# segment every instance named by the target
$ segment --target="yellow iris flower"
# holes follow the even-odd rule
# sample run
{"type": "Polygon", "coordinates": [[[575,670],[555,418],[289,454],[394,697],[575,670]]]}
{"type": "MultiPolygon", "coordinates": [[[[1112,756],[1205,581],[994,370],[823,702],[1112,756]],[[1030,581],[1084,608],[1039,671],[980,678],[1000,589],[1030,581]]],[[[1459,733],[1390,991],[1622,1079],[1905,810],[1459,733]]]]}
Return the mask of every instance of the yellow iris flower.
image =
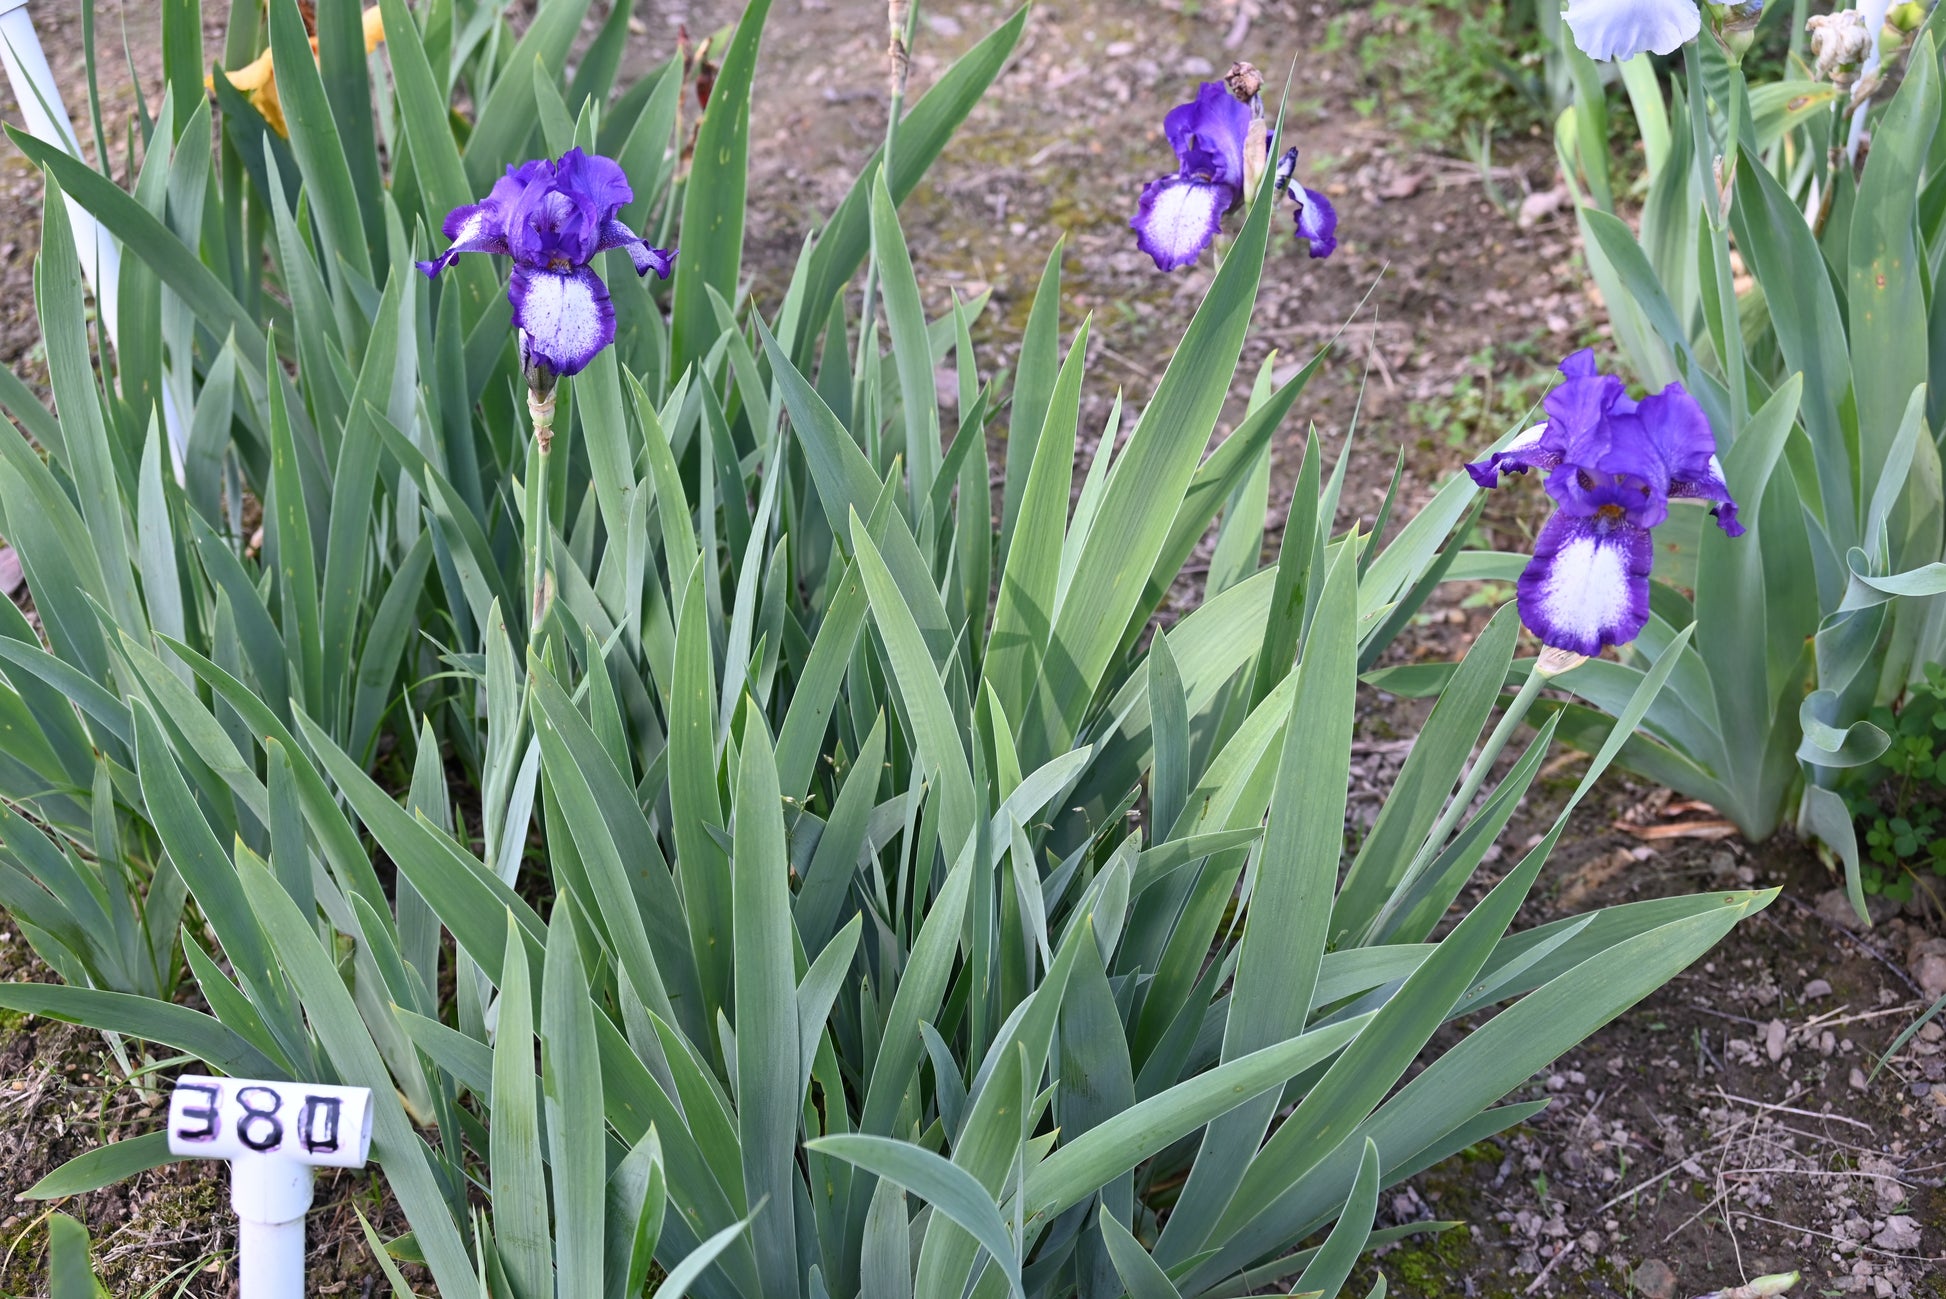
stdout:
{"type": "MultiPolygon", "coordinates": [[[[279,136],[288,138],[288,127],[281,108],[271,50],[265,49],[256,59],[244,67],[223,73],[233,87],[244,94],[252,105],[279,136]]],[[[363,33],[367,54],[371,53],[385,38],[382,16],[378,6],[365,8],[362,15],[363,33]]],[[[213,78],[206,77],[206,90],[214,91],[213,78]]],[[[315,36],[310,40],[314,57],[318,48],[315,36]]]]}

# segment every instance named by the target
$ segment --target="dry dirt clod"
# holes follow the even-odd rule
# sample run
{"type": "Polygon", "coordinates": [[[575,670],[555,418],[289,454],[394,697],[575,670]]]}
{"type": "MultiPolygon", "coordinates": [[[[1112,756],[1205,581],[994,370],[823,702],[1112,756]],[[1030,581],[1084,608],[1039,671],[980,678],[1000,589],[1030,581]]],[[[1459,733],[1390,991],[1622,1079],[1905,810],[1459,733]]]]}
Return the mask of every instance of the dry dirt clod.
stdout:
{"type": "Polygon", "coordinates": [[[1908,960],[1908,971],[1919,985],[1922,993],[1928,1000],[1946,996],[1946,938],[1931,937],[1914,944],[1908,960]]]}
{"type": "Polygon", "coordinates": [[[1677,1277],[1669,1265],[1660,1259],[1651,1258],[1646,1260],[1637,1267],[1631,1277],[1631,1284],[1635,1291],[1648,1299],[1673,1299],[1677,1290],[1677,1277]]]}
{"type": "Polygon", "coordinates": [[[1877,1248],[1895,1252],[1914,1250],[1920,1245],[1921,1237],[1918,1221],[1908,1215],[1895,1215],[1886,1219],[1884,1227],[1873,1235],[1873,1243],[1877,1248]]]}
{"type": "Polygon", "coordinates": [[[1765,1051],[1770,1060],[1774,1063],[1781,1061],[1784,1055],[1788,1039],[1788,1027],[1782,1020],[1774,1019],[1767,1024],[1765,1031],[1765,1051]]]}
{"type": "MultiPolygon", "coordinates": [[[[1857,931],[1863,928],[1844,890],[1835,887],[1819,895],[1816,904],[1817,913],[1825,920],[1844,929],[1857,931]]],[[[1881,924],[1898,913],[1901,905],[1881,895],[1869,895],[1866,899],[1868,913],[1874,926],[1881,924]]]]}
{"type": "Polygon", "coordinates": [[[1518,211],[1517,222],[1522,229],[1529,229],[1555,214],[1568,204],[1570,196],[1564,187],[1557,186],[1550,189],[1529,194],[1522,202],[1518,211]]]}
{"type": "Polygon", "coordinates": [[[1801,999],[1807,1001],[1813,1000],[1831,995],[1833,991],[1833,987],[1829,981],[1822,978],[1809,980],[1801,992],[1801,999]]]}

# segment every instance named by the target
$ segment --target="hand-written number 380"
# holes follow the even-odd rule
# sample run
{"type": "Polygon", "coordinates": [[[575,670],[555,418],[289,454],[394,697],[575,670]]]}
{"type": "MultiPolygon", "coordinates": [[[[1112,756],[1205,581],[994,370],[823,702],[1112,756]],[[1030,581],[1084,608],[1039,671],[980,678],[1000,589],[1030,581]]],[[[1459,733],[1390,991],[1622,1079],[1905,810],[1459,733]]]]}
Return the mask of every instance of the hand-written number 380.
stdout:
{"type": "MultiPolygon", "coordinates": [[[[249,1086],[238,1089],[235,1100],[240,1111],[235,1118],[236,1138],[252,1151],[265,1152],[281,1147],[286,1136],[282,1112],[286,1097],[273,1087],[249,1086]]],[[[342,1103],[337,1097],[306,1095],[300,1105],[297,1119],[298,1139],[305,1151],[312,1154],[338,1151],[342,1103]]],[[[184,1084],[183,1090],[198,1092],[205,1098],[199,1106],[183,1106],[179,1112],[185,1121],[200,1122],[201,1126],[180,1128],[175,1135],[185,1141],[213,1140],[218,1136],[220,1119],[220,1090],[212,1085],[184,1084]]]]}

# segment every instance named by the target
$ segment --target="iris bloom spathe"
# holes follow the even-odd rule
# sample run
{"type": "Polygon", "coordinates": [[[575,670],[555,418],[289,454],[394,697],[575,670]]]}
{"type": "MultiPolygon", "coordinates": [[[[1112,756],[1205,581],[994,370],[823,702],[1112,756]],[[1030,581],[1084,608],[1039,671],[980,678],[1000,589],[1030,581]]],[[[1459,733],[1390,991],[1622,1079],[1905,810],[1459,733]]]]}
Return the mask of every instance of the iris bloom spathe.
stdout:
{"type": "MultiPolygon", "coordinates": [[[[1223,82],[1202,82],[1195,100],[1172,109],[1164,118],[1164,131],[1179,161],[1178,173],[1151,181],[1140,195],[1138,211],[1130,223],[1137,236],[1137,246],[1165,272],[1195,263],[1220,230],[1224,215],[1242,203],[1253,178],[1260,175],[1273,143],[1258,108],[1237,98],[1223,82]]],[[[1278,187],[1293,198],[1298,239],[1308,242],[1312,258],[1328,257],[1336,246],[1336,212],[1327,198],[1291,181],[1297,151],[1290,150],[1278,166],[1278,187]]]]}
{"type": "Polygon", "coordinates": [[[626,248],[639,275],[669,276],[677,250],[655,249],[618,219],[620,210],[634,198],[622,168],[611,159],[574,148],[557,161],[540,158],[509,169],[482,202],[455,208],[441,227],[452,243],[441,257],[417,264],[429,277],[438,275],[460,253],[481,252],[511,256],[515,262],[509,292],[526,368],[558,376],[579,373],[614,337],[614,309],[605,285],[589,264],[597,252],[626,248]]]}
{"type": "Polygon", "coordinates": [[[1543,471],[1557,509],[1536,540],[1534,558],[1518,581],[1518,606],[1523,623],[1549,647],[1588,656],[1635,639],[1649,615],[1648,577],[1654,560],[1649,531],[1667,519],[1670,498],[1687,497],[1712,501],[1712,512],[1727,536],[1744,533],[1726,484],[1707,415],[1679,383],[1638,402],[1628,397],[1620,379],[1597,372],[1592,352],[1584,349],[1567,358],[1559,368],[1567,381],[1546,397],[1547,421],[1519,435],[1502,450],[1466,468],[1481,487],[1494,487],[1501,472],[1543,471]]]}

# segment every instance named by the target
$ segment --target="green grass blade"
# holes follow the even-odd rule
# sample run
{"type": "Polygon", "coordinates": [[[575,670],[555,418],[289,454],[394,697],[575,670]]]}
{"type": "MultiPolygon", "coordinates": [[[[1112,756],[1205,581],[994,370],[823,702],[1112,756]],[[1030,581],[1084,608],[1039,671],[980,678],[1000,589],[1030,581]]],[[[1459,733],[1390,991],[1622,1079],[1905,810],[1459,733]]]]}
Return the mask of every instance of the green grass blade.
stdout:
{"type": "Polygon", "coordinates": [[[710,622],[700,562],[693,567],[678,611],[676,675],[670,685],[669,791],[677,855],[676,869],[684,900],[683,911],[702,992],[704,1024],[713,1023],[717,1012],[729,1004],[733,943],[732,890],[729,863],[708,828],[726,823],[719,796],[714,673],[710,642],[710,622]]]}
{"type": "Polygon", "coordinates": [[[99,560],[107,606],[122,629],[146,640],[147,623],[136,593],[128,542],[129,530],[123,495],[100,406],[88,344],[81,281],[70,273],[76,257],[61,185],[49,171],[43,206],[42,248],[36,278],[47,362],[80,509],[99,560]]]}
{"type": "Polygon", "coordinates": [[[872,185],[871,228],[876,266],[897,375],[904,428],[903,446],[908,459],[908,487],[915,519],[920,519],[922,537],[930,530],[924,525],[922,507],[941,468],[936,389],[933,361],[918,284],[892,197],[882,167],[872,185]]]}
{"type": "Polygon", "coordinates": [[[869,606],[862,578],[854,564],[834,578],[834,588],[810,655],[797,681],[778,741],[778,760],[781,786],[790,797],[802,800],[810,789],[831,716],[869,606]]]}
{"type": "Polygon", "coordinates": [[[1189,720],[1180,672],[1165,635],[1158,629],[1150,649],[1148,690],[1153,740],[1151,807],[1153,822],[1158,835],[1167,835],[1177,824],[1188,795],[1190,752],[1189,720]]]}
{"type": "MultiPolygon", "coordinates": [[[[892,169],[893,199],[900,204],[913,191],[958,127],[1007,64],[1024,30],[1029,10],[1025,4],[951,66],[897,123],[892,169]]],[[[870,193],[883,150],[867,161],[853,186],[826,222],[811,256],[803,299],[806,320],[822,323],[831,304],[862,264],[870,248],[870,193]]],[[[807,365],[815,342],[815,330],[806,330],[798,340],[787,340],[794,358],[807,365]]]]}
{"type": "MultiPolygon", "coordinates": [[[[571,904],[558,901],[551,920],[542,983],[540,1024],[543,1062],[543,1087],[555,1214],[555,1262],[558,1299],[581,1299],[601,1293],[604,1256],[605,1128],[592,1117],[601,1110],[602,1087],[589,980],[581,958],[571,904]]],[[[510,931],[510,944],[519,941],[510,931]]]]}
{"type": "MultiPolygon", "coordinates": [[[[879,1134],[889,1133],[924,1051],[918,1024],[936,1021],[945,994],[967,908],[973,846],[971,841],[945,878],[924,919],[884,1019],[885,1027],[858,1123],[860,1131],[879,1134]]],[[[864,1210],[866,1188],[854,1184],[854,1199],[861,1215],[864,1210]]]]}
{"type": "Polygon", "coordinates": [[[1181,1293],[1169,1279],[1167,1274],[1104,1205],[1097,1214],[1096,1221],[1109,1257],[1127,1292],[1129,1299],[1182,1299],[1181,1293]]]}
{"type": "Polygon", "coordinates": [[[322,665],[330,665],[320,705],[338,730],[344,726],[356,680],[355,640],[364,606],[373,501],[383,445],[368,413],[388,397],[400,343],[401,296],[405,297],[405,311],[411,312],[411,293],[400,289],[410,281],[397,274],[390,279],[373,326],[353,402],[353,414],[346,424],[334,469],[320,599],[320,628],[324,637],[322,665]]]}
{"type": "MultiPolygon", "coordinates": [[[[1739,921],[1765,907],[1776,895],[1776,889],[1715,894],[1712,908],[1637,935],[1577,965],[1485,1023],[1434,1062],[1397,1093],[1359,1130],[1378,1144],[1382,1166],[1405,1175],[1421,1164],[1417,1153],[1451,1151],[1450,1132],[1472,1144],[1532,1110],[1527,1107],[1486,1108],[1706,953],[1739,921]],[[1484,1126],[1467,1133],[1459,1130],[1478,1119],[1484,1126]]],[[[1354,1174],[1358,1148],[1347,1141],[1316,1172],[1266,1208],[1257,1225],[1199,1271],[1212,1280],[1274,1248],[1294,1230],[1312,1230],[1338,1209],[1354,1174]]]]}
{"type": "Polygon", "coordinates": [[[857,562],[897,683],[915,730],[920,754],[934,782],[940,804],[941,841],[950,856],[955,856],[974,834],[975,793],[965,751],[951,707],[918,625],[889,570],[854,512],[851,530],[857,550],[857,562]]]}
{"type": "Polygon", "coordinates": [[[296,1023],[296,1006],[289,999],[283,976],[273,962],[263,934],[235,886],[235,869],[200,810],[171,753],[164,732],[145,701],[133,707],[140,785],[155,831],[215,933],[230,964],[254,994],[260,1010],[296,1023]]]}
{"type": "Polygon", "coordinates": [[[1251,702],[1253,707],[1260,703],[1293,666],[1300,638],[1303,616],[1319,563],[1317,526],[1322,454],[1314,426],[1308,435],[1305,452],[1280,537],[1276,583],[1253,684],[1251,702]]]}
{"type": "Polygon", "coordinates": [[[1347,1137],[1361,1115],[1369,1113],[1400,1077],[1485,962],[1544,863],[1551,844],[1544,840],[1448,935],[1377,1013],[1369,1029],[1339,1058],[1251,1162],[1211,1235],[1213,1243],[1234,1249],[1282,1193],[1298,1183],[1347,1137]]]}
{"type": "Polygon", "coordinates": [[[317,570],[310,516],[297,461],[297,451],[283,388],[274,374],[269,381],[272,460],[271,496],[266,511],[266,544],[274,556],[281,626],[288,665],[303,707],[318,710],[323,700],[323,641],[317,570]]]}
{"type": "Polygon", "coordinates": [[[474,1277],[471,1260],[430,1165],[429,1152],[408,1119],[389,1074],[327,950],[319,944],[310,921],[298,913],[288,895],[267,871],[246,867],[238,872],[242,891],[303,1004],[310,1023],[345,1083],[372,1088],[374,1117],[373,1153],[408,1219],[420,1249],[441,1291],[454,1294],[470,1293],[474,1277]]]}
{"type": "Polygon", "coordinates": [[[1066,239],[1059,238],[1049,256],[1032,301],[1016,368],[1010,408],[1005,463],[1000,550],[1001,561],[1006,561],[1033,465],[1038,457],[1039,438],[1057,380],[1061,265],[1066,239]]]}
{"type": "Polygon", "coordinates": [[[795,1146],[802,1094],[799,1086],[801,1053],[792,953],[788,856],[775,763],[760,715],[749,707],[745,721],[737,788],[733,854],[738,1125],[746,1196],[765,1205],[752,1227],[765,1296],[798,1294],[795,1146]]]}
{"type": "Polygon", "coordinates": [[[1922,266],[1927,262],[1915,217],[1923,170],[1941,114],[1940,59],[1931,32],[1916,41],[1905,80],[1873,132],[1874,145],[1861,180],[1851,229],[1846,298],[1855,375],[1859,455],[1867,492],[1885,464],[1909,393],[1928,378],[1928,314],[1922,266]]]}
{"type": "Polygon", "coordinates": [[[848,1161],[923,1198],[968,1233],[991,1255],[1006,1275],[1013,1295],[1022,1296],[1018,1254],[992,1198],[970,1173],[926,1149],[887,1138],[860,1134],[841,1134],[819,1138],[806,1143],[807,1148],[848,1161]]]}
{"type": "Polygon", "coordinates": [[[558,77],[588,9],[588,0],[552,0],[539,6],[533,22],[518,42],[479,108],[464,157],[470,189],[475,196],[486,194],[506,166],[517,162],[536,125],[533,71],[536,62],[558,77]]]}
{"type": "Polygon", "coordinates": [[[1339,1052],[1370,1024],[1369,1015],[1317,1029],[1219,1066],[1128,1107],[1074,1140],[1062,1144],[1028,1174],[1024,1202],[1029,1225],[1047,1221],[1137,1165],[1250,1098],[1276,1087],[1339,1052]]]}
{"type": "Polygon", "coordinates": [[[605,1299],[635,1299],[643,1293],[655,1249],[660,1240],[668,1201],[666,1173],[656,1126],[652,1124],[610,1176],[606,1191],[607,1234],[605,1299]]]}
{"type": "Polygon", "coordinates": [[[433,533],[422,531],[391,576],[373,614],[359,658],[352,700],[347,751],[360,756],[370,754],[383,716],[395,701],[393,686],[397,677],[401,658],[416,627],[421,596],[434,558],[433,533]]]}
{"type": "Polygon", "coordinates": [[[815,1058],[824,1037],[826,1025],[839,994],[844,988],[863,924],[863,914],[854,914],[851,920],[831,940],[807,969],[798,984],[795,995],[800,1053],[800,1073],[797,1095],[803,1096],[814,1072],[815,1058]]]}
{"type": "Polygon", "coordinates": [[[1060,705],[1062,733],[1053,737],[1056,748],[1076,730],[1139,602],[1153,566],[1167,538],[1172,512],[1183,500],[1228,391],[1255,302],[1274,201],[1265,185],[1130,439],[1110,472],[1109,483],[1076,571],[1090,576],[1073,586],[1057,615],[1043,678],[1048,695],[1060,705]]]}
{"type": "MultiPolygon", "coordinates": [[[[388,905],[368,855],[315,768],[308,762],[292,762],[298,781],[307,820],[340,888],[359,893],[378,911],[388,905]]],[[[182,643],[167,642],[168,648],[189,665],[198,677],[257,733],[276,740],[293,754],[303,752],[289,729],[244,682],[182,643]]],[[[347,760],[347,768],[359,770],[347,760]]]]}
{"type": "Polygon", "coordinates": [[[1336,1296],[1345,1284],[1369,1238],[1376,1209],[1380,1177],[1379,1151],[1368,1137],[1364,1142],[1357,1175],[1338,1222],[1323,1245],[1301,1275],[1296,1286],[1297,1291],[1336,1296]]]}
{"type": "Polygon", "coordinates": [[[49,1284],[49,1299],[97,1299],[103,1292],[93,1272],[89,1236],[83,1224],[64,1214],[52,1214],[48,1224],[49,1284]]]}
{"type": "MultiPolygon", "coordinates": [[[[1317,617],[1297,673],[1291,714],[1285,728],[1255,887],[1251,893],[1222,1046],[1223,1059],[1233,1059],[1298,1035],[1311,1013],[1326,945],[1343,839],[1356,690],[1357,571],[1352,547],[1343,547],[1326,579],[1317,617]]],[[[1210,1125],[1181,1200],[1156,1248],[1162,1263],[1173,1264],[1201,1251],[1229,1199],[1238,1189],[1275,1113],[1276,1099],[1265,1097],[1248,1103],[1210,1125]]]]}
{"type": "Polygon", "coordinates": [[[822,950],[845,906],[860,860],[882,776],[886,741],[886,722],[881,712],[845,779],[794,901],[794,914],[805,950],[822,950]]]}
{"type": "Polygon", "coordinates": [[[1520,627],[1517,611],[1510,604],[1497,613],[1472,646],[1423,727],[1371,831],[1358,852],[1339,891],[1332,919],[1332,933],[1361,933],[1390,896],[1456,786],[1504,684],[1520,627]]]}
{"type": "Polygon", "coordinates": [[[376,252],[384,246],[383,200],[386,193],[381,177],[378,150],[379,127],[373,112],[373,95],[360,5],[340,3],[314,9],[317,68],[352,182],[352,195],[359,207],[369,247],[376,252]]]}
{"type": "MultiPolygon", "coordinates": [[[[297,725],[325,771],[374,838],[425,899],[462,949],[493,979],[498,980],[504,944],[504,914],[511,909],[536,951],[545,928],[528,904],[480,862],[423,821],[414,819],[335,746],[314,722],[300,714],[297,725]]],[[[315,789],[306,793],[307,816],[316,830],[321,819],[315,789]]],[[[309,764],[293,764],[301,774],[309,764]]]]}
{"type": "Polygon", "coordinates": [[[1022,720],[1023,736],[1035,735],[1027,760],[1036,761],[1052,755],[1055,748],[1039,736],[1051,723],[1029,718],[1029,709],[1049,704],[1034,691],[1042,679],[1042,660],[1052,640],[1063,540],[1067,524],[1081,388],[1090,324],[1085,319],[1075,336],[1046,404],[1046,416],[1034,439],[1036,449],[1019,504],[1014,535],[1020,544],[1008,548],[982,670],[1009,717],[1022,720]]]}
{"type": "Polygon", "coordinates": [[[609,946],[650,1008],[676,1019],[695,1035],[707,1025],[681,902],[660,849],[625,778],[559,684],[536,664],[529,673],[535,732],[541,740],[542,765],[567,816],[569,827],[595,893],[584,900],[589,924],[607,936],[609,946]]]}
{"type": "Polygon", "coordinates": [[[21,152],[53,177],[63,191],[84,207],[123,243],[125,253],[155,270],[164,284],[182,296],[200,322],[219,338],[234,331],[249,367],[245,370],[254,383],[268,355],[264,331],[222,283],[163,223],[111,180],[53,144],[41,141],[8,124],[8,137],[21,152]]]}
{"type": "Polygon", "coordinates": [[[341,257],[350,270],[368,281],[372,278],[372,263],[355,183],[304,23],[295,0],[269,0],[270,42],[276,67],[279,99],[289,130],[290,143],[299,165],[329,266],[341,257]]]}
{"type": "Polygon", "coordinates": [[[719,1231],[705,1240],[668,1272],[663,1282],[654,1292],[653,1299],[683,1299],[709,1266],[726,1250],[749,1225],[751,1220],[747,1218],[719,1231]]]}
{"type": "Polygon", "coordinates": [[[56,984],[0,982],[0,1007],[168,1046],[187,1053],[232,1076],[278,1078],[282,1071],[269,1057],[246,1042],[242,1036],[208,1014],[144,996],[56,984]]]}
{"type": "Polygon", "coordinates": [[[880,1181],[873,1197],[864,1230],[864,1247],[861,1265],[861,1299],[913,1299],[909,1227],[904,1190],[893,1181],[880,1181]]]}
{"type": "Polygon", "coordinates": [[[682,248],[673,279],[671,373],[678,373],[703,358],[717,338],[718,329],[707,290],[712,287],[727,301],[735,301],[742,265],[752,84],[763,29],[771,0],[754,0],[745,8],[721,63],[696,138],[692,166],[685,190],[681,226],[682,248]]]}
{"type": "Polygon", "coordinates": [[[167,1131],[155,1131],[98,1147],[67,1161],[40,1179],[19,1196],[24,1200],[60,1199],[97,1190],[175,1160],[175,1156],[170,1152],[167,1131]]]}
{"type": "MultiPolygon", "coordinates": [[[[151,625],[161,634],[177,638],[184,636],[184,604],[169,492],[165,489],[162,468],[164,455],[162,434],[157,420],[151,417],[140,466],[136,518],[139,562],[144,600],[151,625]]],[[[188,671],[177,662],[173,665],[186,680],[188,671]]]]}

